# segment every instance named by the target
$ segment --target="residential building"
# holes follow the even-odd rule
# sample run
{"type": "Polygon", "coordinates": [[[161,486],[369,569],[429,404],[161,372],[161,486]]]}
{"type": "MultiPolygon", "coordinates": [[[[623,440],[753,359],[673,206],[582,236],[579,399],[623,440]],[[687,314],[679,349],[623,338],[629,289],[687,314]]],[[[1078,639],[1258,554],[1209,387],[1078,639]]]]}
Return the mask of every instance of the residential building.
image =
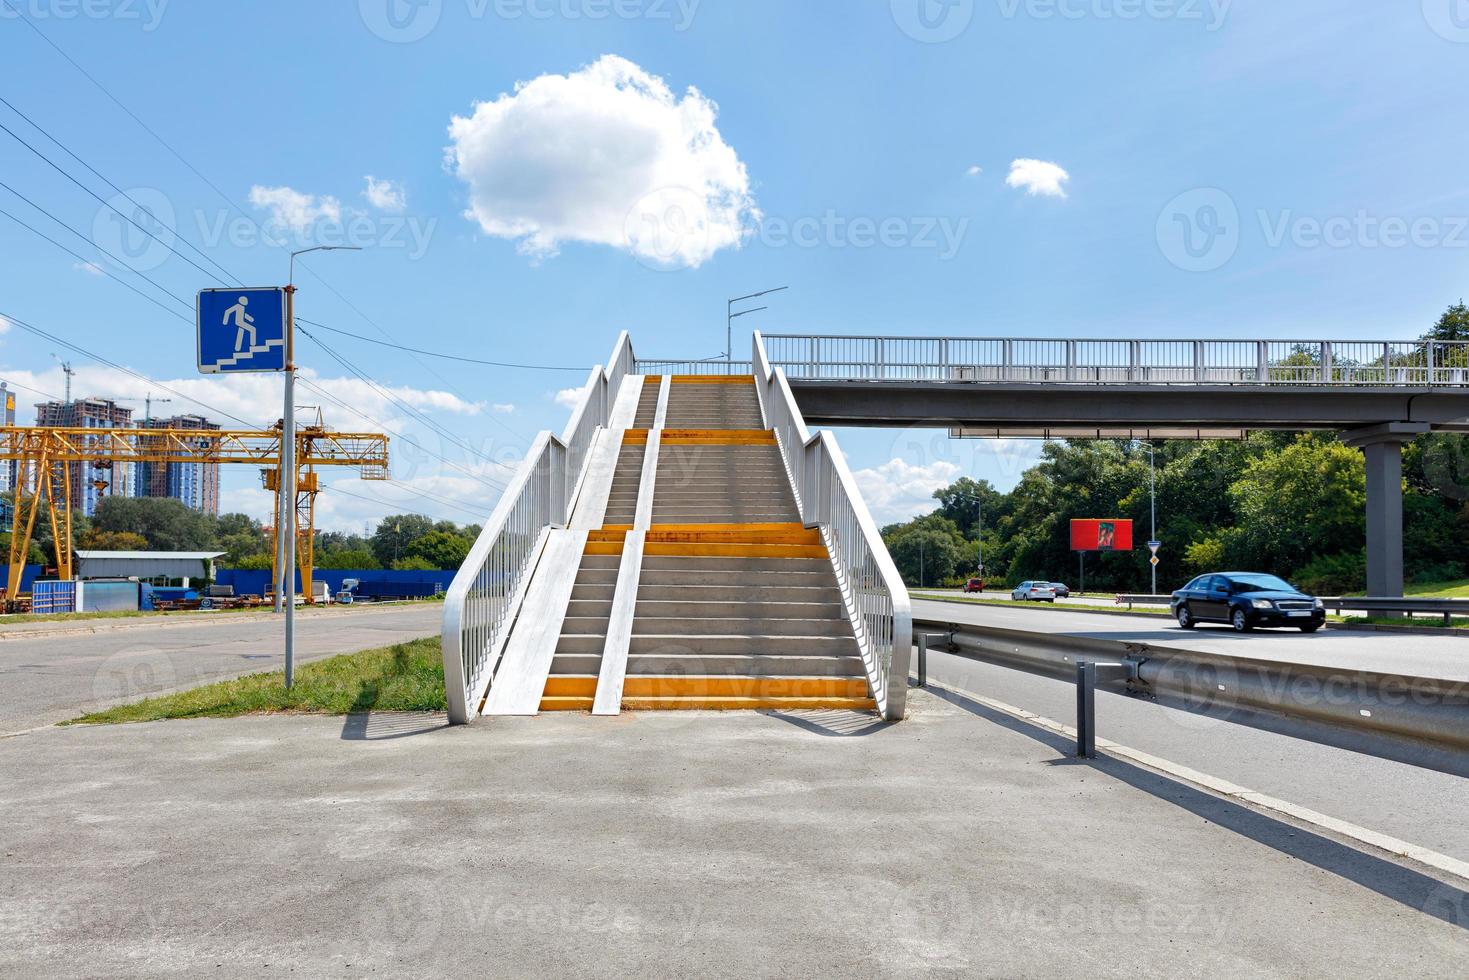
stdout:
{"type": "MultiPolygon", "coordinates": [[[[214,516],[219,513],[220,481],[220,465],[216,463],[174,463],[161,464],[141,463],[140,495],[152,497],[174,497],[192,508],[214,516]]],[[[147,426],[155,429],[194,430],[205,432],[217,431],[222,427],[199,415],[182,415],[170,418],[146,420],[147,426]]],[[[215,440],[201,435],[198,444],[200,448],[208,448],[215,440]]]]}
{"type": "MultiPolygon", "coordinates": [[[[71,501],[73,510],[90,517],[95,514],[98,503],[107,496],[134,496],[137,492],[137,463],[70,463],[71,501]]],[[[133,410],[119,405],[114,400],[89,398],[66,402],[48,402],[37,405],[37,425],[64,428],[84,428],[131,429],[133,410]]]]}

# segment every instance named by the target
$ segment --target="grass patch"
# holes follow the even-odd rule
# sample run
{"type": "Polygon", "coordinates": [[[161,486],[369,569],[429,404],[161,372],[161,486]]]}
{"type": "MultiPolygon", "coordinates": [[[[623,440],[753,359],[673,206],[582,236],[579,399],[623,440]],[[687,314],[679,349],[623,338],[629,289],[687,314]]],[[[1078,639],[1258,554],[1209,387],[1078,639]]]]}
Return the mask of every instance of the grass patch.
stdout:
{"type": "Polygon", "coordinates": [[[225,718],[257,713],[305,713],[341,715],[369,711],[446,711],[445,687],[439,637],[431,637],[335,657],[298,667],[293,690],[285,690],[283,671],[254,674],[84,715],[66,724],[108,724],[205,717],[225,718]]]}
{"type": "Polygon", "coordinates": [[[1469,597],[1469,580],[1454,581],[1420,584],[1416,585],[1410,584],[1405,588],[1406,595],[1428,598],[1464,598],[1469,597]]]}
{"type": "Polygon", "coordinates": [[[1347,624],[1370,625],[1385,625],[1423,627],[1459,630],[1469,629],[1469,618],[1452,616],[1449,627],[1444,627],[1442,615],[1421,614],[1414,617],[1357,616],[1344,618],[1342,621],[1347,624]]]}

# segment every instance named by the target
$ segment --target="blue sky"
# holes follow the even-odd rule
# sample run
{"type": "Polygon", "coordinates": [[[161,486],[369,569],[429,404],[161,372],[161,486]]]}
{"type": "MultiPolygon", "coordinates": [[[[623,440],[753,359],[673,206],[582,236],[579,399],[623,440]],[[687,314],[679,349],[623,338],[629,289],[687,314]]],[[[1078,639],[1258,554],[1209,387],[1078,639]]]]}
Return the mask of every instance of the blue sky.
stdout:
{"type": "MultiPolygon", "coordinates": [[[[482,517],[534,432],[566,422],[555,392],[579,384],[624,328],[644,356],[713,356],[723,349],[725,298],[773,286],[792,286],[744,324],[775,332],[1115,337],[1403,338],[1418,334],[1459,294],[1469,247],[1469,197],[1462,106],[1469,56],[1469,12],[1459,0],[1396,3],[1241,0],[828,0],[365,0],[324,4],[167,0],[5,0],[0,16],[6,99],[209,256],[167,237],[200,265],[263,286],[284,280],[287,249],[257,242],[254,223],[276,219],[285,240],[314,244],[353,227],[367,251],[313,256],[300,280],[299,315],[355,334],[494,360],[564,366],[570,371],[514,371],[421,358],[340,335],[320,334],[343,357],[396,395],[390,402],[307,341],[301,356],[330,426],[364,426],[328,394],[400,433],[394,485],[345,484],[322,500],[323,525],[360,528],[399,502],[462,522],[482,517]],[[709,223],[696,241],[620,242],[617,217],[670,180],[695,188],[709,223]],[[38,29],[162,139],[155,138],[37,34],[38,29]],[[864,239],[863,224],[890,228],[887,242],[864,239]],[[700,149],[668,148],[692,133],[700,149]],[[398,403],[430,417],[446,439],[398,403]]],[[[197,376],[189,310],[172,299],[218,283],[178,256],[141,241],[93,198],[0,131],[0,180],[84,234],[80,239],[1,187],[0,206],[78,252],[75,258],[0,215],[0,310],[254,423],[278,417],[278,382],[263,375],[227,382],[197,376]],[[180,319],[120,285],[104,269],[184,315],[180,319]]],[[[964,473],[1011,485],[1037,448],[1030,444],[952,443],[932,433],[841,432],[880,521],[917,511],[932,488],[964,473]]],[[[55,344],[13,326],[0,337],[0,378],[60,394],[55,344]]],[[[147,383],[71,354],[78,393],[142,398],[147,383]]],[[[2,104],[0,121],[108,200],[113,192],[2,104]]],[[[226,507],[266,514],[254,473],[238,467],[226,475],[226,507]]],[[[179,399],[156,412],[197,409],[179,399]]]]}

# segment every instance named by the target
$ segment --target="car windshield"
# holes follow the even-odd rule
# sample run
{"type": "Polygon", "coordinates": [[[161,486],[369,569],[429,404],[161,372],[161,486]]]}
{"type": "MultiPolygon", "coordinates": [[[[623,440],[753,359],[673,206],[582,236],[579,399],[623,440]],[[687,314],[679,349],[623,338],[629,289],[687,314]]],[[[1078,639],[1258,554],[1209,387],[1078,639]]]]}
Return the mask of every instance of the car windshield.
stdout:
{"type": "Polygon", "coordinates": [[[1261,591],[1292,592],[1298,591],[1286,581],[1276,576],[1265,574],[1234,576],[1229,579],[1232,591],[1238,593],[1261,591]]]}

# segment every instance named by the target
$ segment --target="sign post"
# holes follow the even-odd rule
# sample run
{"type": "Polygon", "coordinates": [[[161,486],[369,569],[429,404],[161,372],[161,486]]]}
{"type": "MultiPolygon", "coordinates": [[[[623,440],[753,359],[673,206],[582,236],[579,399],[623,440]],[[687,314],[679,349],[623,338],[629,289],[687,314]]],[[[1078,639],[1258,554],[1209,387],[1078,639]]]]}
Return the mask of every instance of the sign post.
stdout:
{"type": "Polygon", "coordinates": [[[284,403],[278,480],[280,505],[276,517],[276,553],[275,610],[285,612],[285,680],[288,690],[293,684],[294,664],[295,440],[294,435],[293,286],[254,288],[217,288],[200,290],[197,302],[197,366],[202,374],[269,372],[284,373],[284,403]]]}
{"type": "Polygon", "coordinates": [[[1152,595],[1158,595],[1157,580],[1157,568],[1160,563],[1158,556],[1158,552],[1162,545],[1161,541],[1155,539],[1147,541],[1147,545],[1151,553],[1150,563],[1152,578],[1152,595]]]}

